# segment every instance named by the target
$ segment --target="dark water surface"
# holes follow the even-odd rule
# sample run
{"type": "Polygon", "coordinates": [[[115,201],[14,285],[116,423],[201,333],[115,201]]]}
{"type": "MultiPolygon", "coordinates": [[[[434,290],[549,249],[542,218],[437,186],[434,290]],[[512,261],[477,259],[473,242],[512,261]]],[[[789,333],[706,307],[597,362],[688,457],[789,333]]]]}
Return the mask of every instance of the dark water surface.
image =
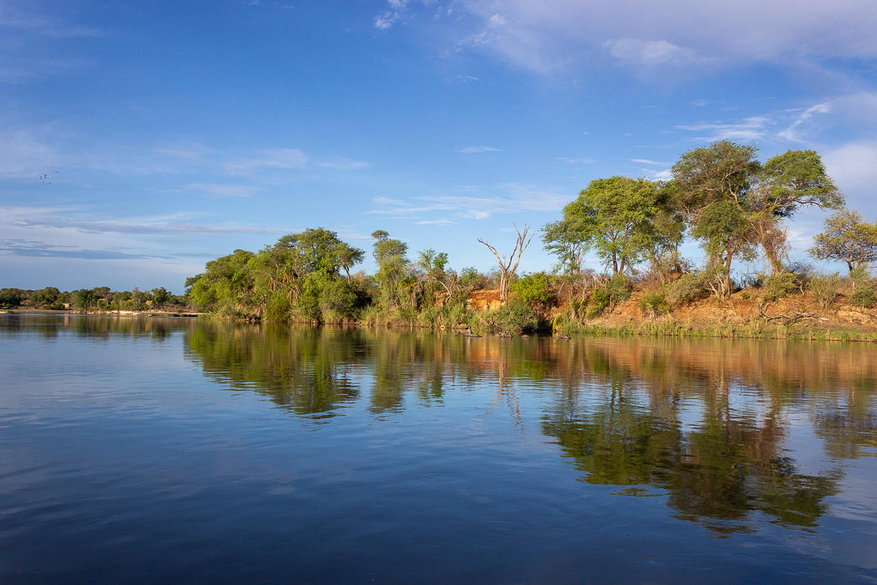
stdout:
{"type": "Polygon", "coordinates": [[[727,583],[742,582],[877,583],[877,346],[865,345],[627,339],[582,340],[467,338],[449,334],[247,326],[179,320],[0,315],[0,582],[278,582],[727,583]]]}

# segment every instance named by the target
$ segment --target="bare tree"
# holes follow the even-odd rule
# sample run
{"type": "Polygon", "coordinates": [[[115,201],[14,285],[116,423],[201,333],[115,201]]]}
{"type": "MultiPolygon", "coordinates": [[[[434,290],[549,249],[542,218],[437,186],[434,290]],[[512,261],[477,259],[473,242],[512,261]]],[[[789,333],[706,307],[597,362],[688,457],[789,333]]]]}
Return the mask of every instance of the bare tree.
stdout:
{"type": "Polygon", "coordinates": [[[529,245],[532,238],[532,234],[528,240],[527,236],[529,229],[529,225],[525,224],[522,232],[515,226],[517,234],[516,245],[507,260],[505,256],[500,256],[497,249],[482,239],[478,238],[478,241],[486,246],[494,255],[497,259],[500,271],[500,303],[504,305],[507,300],[511,276],[513,276],[519,264],[521,256],[529,245]]]}

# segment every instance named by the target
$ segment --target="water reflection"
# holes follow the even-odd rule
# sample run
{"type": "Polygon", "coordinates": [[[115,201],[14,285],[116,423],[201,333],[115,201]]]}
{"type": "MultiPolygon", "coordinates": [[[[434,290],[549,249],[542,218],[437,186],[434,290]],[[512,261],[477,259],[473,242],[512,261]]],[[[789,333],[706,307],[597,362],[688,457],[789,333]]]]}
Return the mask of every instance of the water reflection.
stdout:
{"type": "Polygon", "coordinates": [[[450,408],[465,398],[475,400],[484,413],[504,409],[515,432],[543,435],[586,485],[610,487],[619,497],[662,496],[675,517],[705,525],[717,534],[751,531],[764,521],[799,530],[814,530],[841,489],[852,460],[877,455],[877,352],[873,346],[770,342],[736,342],[664,339],[582,339],[578,340],[469,338],[454,334],[244,325],[176,319],[74,318],[1,316],[0,332],[3,336],[72,334],[95,342],[113,338],[145,338],[161,342],[181,333],[186,358],[224,389],[257,392],[294,417],[317,424],[332,419],[340,424],[358,406],[365,417],[386,422],[411,409],[429,407],[458,416],[476,416],[450,408]]]}
{"type": "Polygon", "coordinates": [[[364,398],[373,416],[402,410],[410,399],[421,405],[444,405],[451,390],[467,392],[486,388],[492,396],[489,406],[506,405],[514,425],[524,428],[528,422],[520,403],[535,395],[542,413],[529,410],[531,424],[561,448],[589,484],[624,487],[615,493],[631,496],[664,494],[676,517],[698,522],[719,533],[751,530],[761,518],[785,527],[813,528],[828,508],[826,498],[838,492],[846,459],[875,454],[877,419],[874,414],[877,356],[871,346],[780,343],[732,343],[712,341],[601,339],[580,340],[467,338],[460,336],[406,332],[239,326],[211,323],[186,333],[188,351],[210,376],[239,388],[250,388],[299,415],[343,416],[345,404],[364,398]],[[819,439],[831,464],[805,473],[788,447],[790,427],[804,421],[808,432],[819,439]]]}
{"type": "Polygon", "coordinates": [[[197,327],[195,319],[186,318],[136,317],[103,315],[8,314],[0,316],[0,335],[12,337],[26,333],[50,339],[58,337],[62,333],[75,335],[83,338],[108,339],[112,337],[150,338],[159,341],[167,339],[176,331],[183,331],[197,327]]]}

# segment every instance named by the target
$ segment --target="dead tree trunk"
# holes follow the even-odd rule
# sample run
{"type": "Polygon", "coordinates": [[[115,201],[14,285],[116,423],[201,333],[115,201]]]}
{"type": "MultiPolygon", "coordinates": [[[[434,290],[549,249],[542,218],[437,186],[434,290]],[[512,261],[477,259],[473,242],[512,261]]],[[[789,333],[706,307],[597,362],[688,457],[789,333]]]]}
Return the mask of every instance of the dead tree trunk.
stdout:
{"type": "Polygon", "coordinates": [[[507,300],[509,287],[511,278],[515,273],[520,261],[521,256],[532,240],[532,234],[528,240],[527,237],[529,226],[524,223],[524,228],[522,233],[515,224],[517,234],[516,245],[507,260],[505,256],[500,256],[497,249],[482,239],[478,238],[478,241],[486,246],[493,253],[497,260],[500,270],[500,304],[504,306],[507,300]]]}

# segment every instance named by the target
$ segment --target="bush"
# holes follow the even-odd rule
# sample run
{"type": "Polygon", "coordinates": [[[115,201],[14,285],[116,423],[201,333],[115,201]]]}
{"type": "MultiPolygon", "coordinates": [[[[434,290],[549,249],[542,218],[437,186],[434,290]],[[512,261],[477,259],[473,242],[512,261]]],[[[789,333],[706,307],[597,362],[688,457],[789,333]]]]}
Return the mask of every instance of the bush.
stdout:
{"type": "Polygon", "coordinates": [[[840,280],[838,272],[831,275],[825,275],[815,276],[811,278],[808,284],[808,291],[812,297],[817,303],[823,311],[829,310],[835,303],[839,295],[840,280]]]}
{"type": "Polygon", "coordinates": [[[340,317],[341,318],[348,318],[353,316],[359,304],[359,298],[356,286],[343,280],[329,281],[323,288],[319,296],[319,306],[324,318],[340,317]]]}
{"type": "Polygon", "coordinates": [[[651,318],[668,313],[670,310],[670,306],[664,295],[660,293],[650,293],[644,295],[640,301],[640,309],[651,318]]]}
{"type": "Polygon", "coordinates": [[[618,274],[612,278],[604,285],[594,289],[590,297],[586,311],[586,318],[591,319],[598,317],[607,309],[629,298],[631,288],[630,283],[624,275],[618,274]]]}
{"type": "Polygon", "coordinates": [[[857,306],[865,308],[873,308],[877,302],[877,295],[872,287],[870,285],[866,286],[857,287],[850,300],[851,304],[857,306]]]}
{"type": "Polygon", "coordinates": [[[510,303],[492,312],[485,316],[485,323],[488,331],[493,332],[512,333],[519,334],[523,332],[531,332],[536,330],[539,324],[537,315],[530,307],[522,303],[510,303]]]}
{"type": "Polygon", "coordinates": [[[667,288],[667,296],[670,302],[676,305],[681,305],[696,300],[704,295],[707,274],[701,271],[684,274],[667,288]]]}
{"type": "Polygon", "coordinates": [[[855,289],[862,287],[868,287],[871,285],[869,272],[866,266],[860,266],[850,271],[849,276],[850,279],[853,283],[855,289]]]}
{"type": "Polygon", "coordinates": [[[547,277],[544,273],[535,273],[521,278],[512,283],[511,288],[512,292],[524,303],[531,305],[535,303],[547,303],[550,297],[549,285],[547,277]]]}
{"type": "Polygon", "coordinates": [[[798,286],[798,275],[791,272],[783,272],[766,277],[763,295],[763,299],[767,301],[775,301],[792,293],[798,286]]]}

